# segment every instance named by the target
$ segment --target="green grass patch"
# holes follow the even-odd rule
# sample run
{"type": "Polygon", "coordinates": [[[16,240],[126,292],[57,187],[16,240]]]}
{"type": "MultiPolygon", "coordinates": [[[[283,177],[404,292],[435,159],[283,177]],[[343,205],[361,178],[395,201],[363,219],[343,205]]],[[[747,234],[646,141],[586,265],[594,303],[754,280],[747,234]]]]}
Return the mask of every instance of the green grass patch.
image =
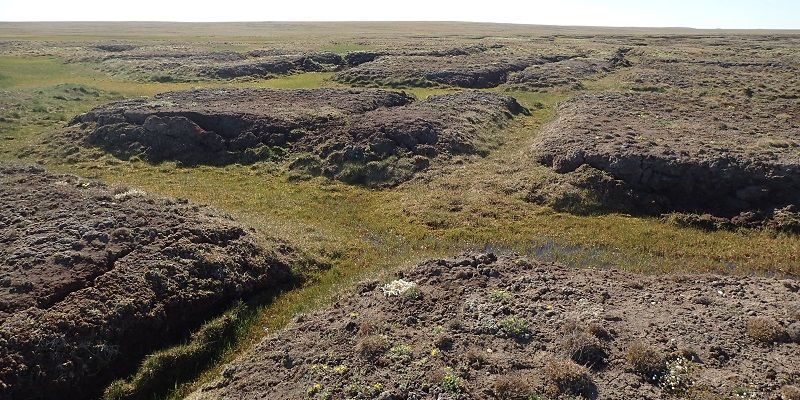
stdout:
{"type": "Polygon", "coordinates": [[[0,56],[0,68],[6,78],[0,80],[0,89],[28,89],[45,87],[69,83],[82,85],[105,91],[114,92],[127,96],[147,96],[162,92],[197,88],[236,87],[295,88],[310,88],[324,86],[335,86],[335,83],[328,82],[333,73],[307,73],[269,79],[235,80],[217,80],[197,82],[177,82],[165,80],[140,81],[112,75],[99,71],[84,63],[66,63],[55,58],[43,57],[26,57],[0,56]]]}
{"type": "Polygon", "coordinates": [[[243,87],[264,88],[287,89],[305,89],[323,87],[339,87],[342,86],[330,80],[334,73],[332,72],[311,72],[307,73],[295,74],[268,79],[242,80],[228,82],[224,81],[219,82],[211,87],[243,87]]]}
{"type": "Polygon", "coordinates": [[[62,82],[65,74],[69,74],[69,69],[60,61],[54,58],[38,57],[34,58],[26,57],[6,57],[0,57],[0,68],[3,72],[3,76],[0,80],[0,88],[4,89],[32,87],[54,85],[62,82]]]}

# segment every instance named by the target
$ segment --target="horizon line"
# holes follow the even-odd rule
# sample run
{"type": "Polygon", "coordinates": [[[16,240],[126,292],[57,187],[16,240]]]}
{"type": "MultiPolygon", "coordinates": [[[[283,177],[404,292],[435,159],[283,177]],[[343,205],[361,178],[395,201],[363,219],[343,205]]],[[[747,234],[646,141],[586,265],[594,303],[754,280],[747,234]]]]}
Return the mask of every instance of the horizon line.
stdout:
{"type": "Polygon", "coordinates": [[[29,23],[33,24],[52,23],[62,24],[67,23],[149,23],[172,24],[223,24],[260,23],[296,23],[300,24],[329,23],[333,24],[338,23],[351,24],[366,23],[404,23],[479,24],[506,25],[541,27],[589,28],[622,29],[672,29],[706,31],[734,30],[741,31],[796,31],[800,32],[800,28],[743,28],[731,27],[699,28],[687,26],[633,26],[611,25],[566,25],[511,22],[469,21],[447,20],[356,20],[242,20],[220,21],[189,21],[167,20],[0,20],[0,23],[29,23]]]}

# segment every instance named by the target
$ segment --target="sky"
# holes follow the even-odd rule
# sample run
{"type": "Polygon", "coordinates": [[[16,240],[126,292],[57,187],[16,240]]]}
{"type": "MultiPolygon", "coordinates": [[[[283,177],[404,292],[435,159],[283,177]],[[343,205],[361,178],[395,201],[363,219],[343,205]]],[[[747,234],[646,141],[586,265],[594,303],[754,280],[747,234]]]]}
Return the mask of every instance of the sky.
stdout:
{"type": "Polygon", "coordinates": [[[186,22],[231,21],[460,21],[560,25],[717,28],[740,29],[800,29],[800,0],[637,0],[612,0],[600,1],[578,0],[479,0],[438,1],[434,0],[281,0],[277,1],[263,0],[252,1],[236,0],[125,0],[0,0],[0,21],[182,21],[186,22]]]}

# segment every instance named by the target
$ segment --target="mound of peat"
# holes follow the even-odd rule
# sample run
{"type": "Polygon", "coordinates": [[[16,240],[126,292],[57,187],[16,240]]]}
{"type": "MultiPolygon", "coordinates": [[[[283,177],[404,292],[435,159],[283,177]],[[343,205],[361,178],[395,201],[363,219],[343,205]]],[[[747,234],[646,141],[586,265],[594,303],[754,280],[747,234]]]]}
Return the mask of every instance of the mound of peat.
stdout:
{"type": "Polygon", "coordinates": [[[478,53],[477,54],[457,55],[448,57],[434,56],[383,56],[374,61],[338,72],[333,78],[337,81],[354,85],[367,86],[427,87],[432,86],[451,86],[467,88],[491,88],[504,83],[510,73],[523,70],[533,63],[538,62],[539,58],[533,57],[511,57],[478,53]]]}
{"type": "Polygon", "coordinates": [[[0,338],[0,398],[28,399],[49,398],[89,398],[97,395],[111,379],[129,371],[145,354],[180,338],[202,321],[227,307],[232,301],[254,291],[278,287],[288,282],[290,251],[277,242],[272,250],[263,248],[249,231],[209,208],[169,199],[155,198],[134,190],[113,190],[100,184],[65,175],[54,175],[34,167],[0,166],[0,338]]]}
{"type": "Polygon", "coordinates": [[[450,86],[468,88],[489,88],[508,83],[517,88],[534,89],[563,86],[577,86],[580,80],[630,64],[625,55],[629,49],[620,49],[608,59],[579,57],[575,55],[516,55],[498,54],[484,50],[480,52],[444,54],[386,55],[372,62],[338,72],[333,79],[350,84],[364,86],[384,86],[407,87],[450,86]]]}
{"type": "Polygon", "coordinates": [[[800,65],[796,62],[777,59],[757,62],[737,60],[669,59],[645,58],[639,65],[627,71],[622,79],[638,91],[653,91],[684,90],[709,93],[716,93],[731,97],[767,99],[800,99],[800,65]]]}
{"type": "Polygon", "coordinates": [[[586,174],[587,170],[598,170],[608,177],[597,189],[607,192],[608,199],[620,199],[625,192],[631,205],[631,212],[654,214],[676,211],[726,217],[739,217],[752,220],[754,216],[768,216],[776,210],[788,212],[800,204],[800,109],[796,101],[776,99],[768,102],[751,100],[719,99],[650,93],[606,93],[582,95],[562,105],[556,120],[543,130],[532,149],[538,161],[563,174],[586,174]]]}
{"type": "MultiPolygon", "coordinates": [[[[201,74],[221,78],[254,77],[264,77],[294,73],[331,71],[336,70],[346,65],[345,59],[338,54],[326,52],[303,55],[281,55],[261,57],[228,63],[211,65],[204,68],[201,74]]],[[[251,51],[249,55],[255,54],[251,51]]]]}
{"type": "Polygon", "coordinates": [[[798,379],[796,356],[800,348],[800,316],[796,281],[761,278],[705,275],[681,276],[641,276],[610,270],[589,270],[538,262],[515,256],[497,257],[491,254],[469,254],[452,259],[428,261],[398,274],[397,280],[383,284],[376,281],[363,282],[355,290],[342,294],[337,302],[326,309],[297,317],[287,328],[268,337],[224,369],[218,379],[196,392],[190,399],[260,399],[343,398],[412,399],[507,399],[556,398],[656,399],[682,395],[686,398],[729,398],[738,392],[755,398],[771,399],[798,379]]]}
{"type": "Polygon", "coordinates": [[[308,90],[228,89],[222,90],[200,90],[160,94],[153,98],[119,102],[100,107],[75,118],[65,137],[101,148],[121,158],[137,156],[152,162],[173,160],[187,165],[245,163],[281,158],[288,153],[296,157],[291,167],[317,175],[323,175],[353,183],[376,185],[397,183],[408,179],[416,172],[427,168],[432,161],[453,155],[479,153],[489,134],[500,128],[514,115],[524,110],[512,97],[492,93],[466,92],[434,96],[418,102],[404,93],[381,90],[354,90],[314,89],[308,90]]]}
{"type": "Polygon", "coordinates": [[[519,72],[511,75],[508,80],[508,84],[514,87],[529,89],[537,89],[557,87],[569,87],[578,89],[582,88],[581,80],[589,78],[601,73],[606,73],[622,67],[630,66],[632,64],[625,57],[629,49],[620,49],[609,59],[578,57],[552,62],[546,62],[534,64],[519,72]]]}

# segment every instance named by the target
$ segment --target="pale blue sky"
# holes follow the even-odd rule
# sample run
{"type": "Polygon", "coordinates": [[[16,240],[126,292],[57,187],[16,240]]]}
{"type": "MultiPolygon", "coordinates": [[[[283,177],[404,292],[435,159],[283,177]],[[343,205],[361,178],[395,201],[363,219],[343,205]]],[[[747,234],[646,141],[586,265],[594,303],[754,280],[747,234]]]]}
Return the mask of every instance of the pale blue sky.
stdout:
{"type": "Polygon", "coordinates": [[[501,0],[469,0],[447,1],[423,0],[283,0],[276,1],[210,0],[173,1],[165,0],[0,0],[0,21],[132,21],[344,21],[386,21],[399,20],[470,21],[565,25],[680,27],[709,28],[729,28],[800,29],[800,0],[764,0],[760,1],[732,0],[668,0],[650,1],[622,0],[591,1],[583,0],[525,0],[521,1],[501,0]]]}

